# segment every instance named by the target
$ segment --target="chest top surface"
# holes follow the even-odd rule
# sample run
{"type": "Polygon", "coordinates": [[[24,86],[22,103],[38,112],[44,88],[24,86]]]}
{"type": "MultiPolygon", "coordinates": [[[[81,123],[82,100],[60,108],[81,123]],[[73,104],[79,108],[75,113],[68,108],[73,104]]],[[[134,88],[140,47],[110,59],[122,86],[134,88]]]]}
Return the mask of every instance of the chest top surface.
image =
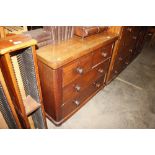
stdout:
{"type": "Polygon", "coordinates": [[[53,69],[56,69],[74,60],[91,52],[96,49],[113,42],[117,40],[118,36],[118,35],[111,34],[105,33],[99,33],[101,34],[93,35],[91,36],[83,39],[75,36],[71,39],[63,42],[61,44],[51,45],[45,46],[37,50],[37,55],[39,60],[40,60],[44,63],[49,66],[53,69]]]}

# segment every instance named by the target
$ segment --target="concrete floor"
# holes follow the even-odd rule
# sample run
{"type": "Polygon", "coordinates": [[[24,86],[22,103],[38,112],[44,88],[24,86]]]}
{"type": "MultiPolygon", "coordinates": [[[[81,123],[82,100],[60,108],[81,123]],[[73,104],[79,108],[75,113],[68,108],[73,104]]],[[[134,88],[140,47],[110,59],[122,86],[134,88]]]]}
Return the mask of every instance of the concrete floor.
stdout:
{"type": "Polygon", "coordinates": [[[140,55],[112,82],[95,96],[83,107],[68,120],[63,124],[59,127],[54,126],[48,119],[47,121],[49,128],[59,129],[60,128],[72,129],[79,128],[121,128],[155,128],[155,49],[151,48],[145,47],[140,55]]]}

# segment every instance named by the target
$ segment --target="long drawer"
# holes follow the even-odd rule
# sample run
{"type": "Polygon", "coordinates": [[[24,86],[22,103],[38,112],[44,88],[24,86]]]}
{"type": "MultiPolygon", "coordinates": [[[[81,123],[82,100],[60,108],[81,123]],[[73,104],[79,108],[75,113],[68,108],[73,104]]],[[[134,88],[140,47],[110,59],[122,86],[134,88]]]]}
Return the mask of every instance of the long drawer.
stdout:
{"type": "Polygon", "coordinates": [[[89,85],[95,80],[102,76],[103,78],[102,80],[104,81],[107,71],[109,64],[109,59],[107,60],[94,68],[90,71],[88,72],[84,75],[79,78],[63,88],[63,103],[79,94],[89,85]]]}
{"type": "Polygon", "coordinates": [[[73,112],[77,110],[89,96],[90,96],[104,85],[103,81],[103,77],[101,77],[98,79],[94,82],[93,82],[78,95],[76,96],[72,99],[68,101],[64,104],[63,104],[61,108],[62,114],[62,118],[66,117],[66,116],[71,114],[73,112]]]}

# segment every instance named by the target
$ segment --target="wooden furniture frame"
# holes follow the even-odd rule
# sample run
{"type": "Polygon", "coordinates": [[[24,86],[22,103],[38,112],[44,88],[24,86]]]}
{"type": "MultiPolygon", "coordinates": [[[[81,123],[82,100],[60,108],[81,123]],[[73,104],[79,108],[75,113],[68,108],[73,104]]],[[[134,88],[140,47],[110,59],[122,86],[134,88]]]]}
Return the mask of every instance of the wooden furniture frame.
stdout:
{"type": "Polygon", "coordinates": [[[22,35],[14,35],[16,36],[9,37],[6,39],[0,41],[0,64],[5,81],[15,108],[22,127],[23,128],[47,128],[45,116],[44,109],[42,102],[42,96],[40,86],[40,82],[38,74],[38,70],[37,63],[35,47],[36,41],[26,36],[22,35]]]}
{"type": "Polygon", "coordinates": [[[108,29],[109,34],[110,33],[113,34],[117,34],[119,35],[119,39],[116,42],[109,69],[106,81],[106,84],[108,84],[115,78],[135,59],[141,51],[144,45],[145,41],[145,37],[147,30],[147,28],[146,27],[134,26],[113,26],[108,29]]]}

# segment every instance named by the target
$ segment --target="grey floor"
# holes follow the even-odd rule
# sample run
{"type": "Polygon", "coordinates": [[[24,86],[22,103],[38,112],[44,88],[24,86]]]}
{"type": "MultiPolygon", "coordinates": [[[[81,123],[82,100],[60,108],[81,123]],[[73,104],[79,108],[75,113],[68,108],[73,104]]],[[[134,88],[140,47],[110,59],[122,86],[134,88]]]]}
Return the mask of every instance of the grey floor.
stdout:
{"type": "Polygon", "coordinates": [[[55,126],[47,119],[48,127],[56,129],[63,128],[69,129],[82,128],[155,128],[155,49],[149,47],[145,47],[140,55],[112,82],[95,96],[83,107],[67,121],[59,127],[55,126]]]}

